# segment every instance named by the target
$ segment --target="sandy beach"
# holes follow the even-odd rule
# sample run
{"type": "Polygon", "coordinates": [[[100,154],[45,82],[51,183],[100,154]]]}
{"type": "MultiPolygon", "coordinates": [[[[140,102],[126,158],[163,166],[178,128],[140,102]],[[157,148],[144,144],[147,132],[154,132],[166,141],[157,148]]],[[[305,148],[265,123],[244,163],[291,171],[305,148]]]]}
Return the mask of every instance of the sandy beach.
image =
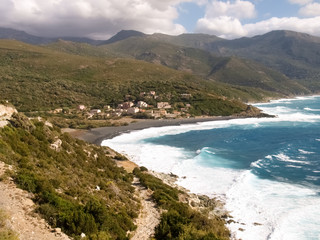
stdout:
{"type": "Polygon", "coordinates": [[[64,132],[69,132],[72,136],[90,143],[98,145],[101,145],[101,142],[106,139],[110,139],[119,135],[123,133],[129,132],[135,130],[140,130],[153,127],[174,126],[178,126],[184,124],[192,124],[200,122],[228,120],[232,119],[240,117],[229,116],[223,117],[219,116],[217,117],[202,117],[192,118],[170,119],[162,119],[158,120],[148,119],[137,119],[125,126],[107,127],[96,128],[89,130],[81,130],[65,129],[64,132]]]}

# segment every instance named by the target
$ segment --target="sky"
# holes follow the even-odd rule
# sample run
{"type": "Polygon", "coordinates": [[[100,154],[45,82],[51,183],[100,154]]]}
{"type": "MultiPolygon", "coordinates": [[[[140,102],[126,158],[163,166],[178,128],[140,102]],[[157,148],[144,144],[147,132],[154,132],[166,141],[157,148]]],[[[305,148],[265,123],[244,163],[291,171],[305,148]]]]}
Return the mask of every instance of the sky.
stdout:
{"type": "Polygon", "coordinates": [[[158,33],[177,35],[184,33],[204,33],[230,39],[260,35],[273,30],[290,30],[320,36],[320,0],[0,0],[0,27],[12,28],[25,31],[34,35],[48,37],[61,37],[65,36],[87,37],[95,39],[108,39],[121,30],[137,30],[147,34],[158,33]]]}

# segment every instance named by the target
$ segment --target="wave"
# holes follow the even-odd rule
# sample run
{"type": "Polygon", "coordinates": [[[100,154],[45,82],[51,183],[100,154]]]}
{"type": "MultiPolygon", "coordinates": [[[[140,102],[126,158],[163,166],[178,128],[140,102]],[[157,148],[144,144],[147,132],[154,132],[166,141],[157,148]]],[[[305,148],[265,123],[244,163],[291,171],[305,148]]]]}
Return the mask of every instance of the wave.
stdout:
{"type": "Polygon", "coordinates": [[[320,110],[320,109],[314,109],[308,108],[304,108],[304,110],[308,111],[319,112],[320,110]]]}
{"type": "Polygon", "coordinates": [[[299,152],[306,155],[312,154],[316,153],[314,152],[306,151],[302,149],[298,149],[299,152]]]}
{"type": "MultiPolygon", "coordinates": [[[[320,235],[319,219],[320,211],[320,203],[319,190],[311,187],[264,179],[254,174],[254,170],[260,171],[261,168],[270,173],[270,166],[278,165],[291,168],[287,171],[294,171],[294,168],[312,168],[310,162],[297,158],[292,159],[283,152],[268,155],[263,158],[251,163],[251,170],[236,170],[219,165],[219,149],[204,147],[189,152],[186,149],[148,143],[143,139],[160,137],[166,135],[174,135],[195,130],[205,130],[238,126],[249,128],[257,128],[280,122],[316,122],[320,120],[320,115],[308,114],[304,113],[299,110],[283,106],[278,108],[267,103],[261,107],[266,113],[278,115],[278,118],[262,118],[238,119],[223,121],[204,122],[195,124],[146,129],[120,135],[112,139],[103,141],[102,145],[106,145],[128,155],[134,162],[151,170],[168,173],[172,172],[179,177],[177,183],[194,193],[205,194],[211,197],[218,197],[224,199],[226,203],[226,207],[233,217],[234,222],[230,222],[229,227],[237,239],[255,240],[302,239],[300,240],[317,239],[320,235]],[[239,232],[239,227],[245,230],[239,232]]],[[[314,153],[307,151],[303,146],[296,150],[304,157],[314,153]]],[[[306,178],[316,181],[316,177],[311,175],[317,175],[319,171],[311,169],[306,178]]],[[[282,103],[292,103],[287,98],[282,103]]],[[[317,137],[312,139],[320,141],[317,137]]]]}
{"type": "Polygon", "coordinates": [[[290,157],[282,153],[276,155],[272,155],[278,160],[283,162],[296,163],[306,165],[310,165],[311,163],[307,161],[302,161],[290,159],[290,157]]]}
{"type": "Polygon", "coordinates": [[[320,214],[320,200],[317,196],[317,192],[313,189],[309,189],[295,185],[268,180],[259,178],[253,174],[248,170],[238,177],[231,189],[226,193],[226,208],[230,211],[232,216],[236,216],[228,226],[233,233],[233,237],[237,239],[256,240],[262,240],[269,239],[273,240],[294,239],[317,239],[307,237],[311,233],[316,236],[320,233],[320,229],[314,227],[318,221],[317,215],[320,214]],[[313,224],[308,225],[304,224],[299,225],[293,222],[299,222],[303,223],[313,221],[313,224]],[[308,211],[311,205],[315,211],[308,211]],[[240,228],[245,231],[239,231],[240,228]],[[287,224],[289,222],[292,224],[287,224]]]}

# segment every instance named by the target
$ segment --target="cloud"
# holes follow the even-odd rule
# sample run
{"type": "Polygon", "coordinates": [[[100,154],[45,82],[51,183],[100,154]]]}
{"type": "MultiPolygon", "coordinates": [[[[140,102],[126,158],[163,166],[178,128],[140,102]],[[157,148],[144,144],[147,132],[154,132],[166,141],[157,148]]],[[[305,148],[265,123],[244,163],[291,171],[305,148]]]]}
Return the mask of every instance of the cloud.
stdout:
{"type": "Polygon", "coordinates": [[[248,36],[251,36],[261,34],[274,30],[288,30],[308,33],[312,35],[320,36],[320,17],[309,18],[305,18],[301,19],[296,17],[293,17],[289,18],[272,18],[265,21],[258,22],[253,24],[247,24],[243,26],[246,30],[248,34],[248,36]]]}
{"type": "Polygon", "coordinates": [[[311,3],[309,4],[308,4],[303,7],[299,10],[299,14],[303,16],[311,17],[320,16],[320,3],[311,3]]]}
{"type": "Polygon", "coordinates": [[[313,2],[313,0],[288,0],[290,3],[295,4],[301,5],[305,5],[309,3],[313,2]]]}
{"type": "Polygon", "coordinates": [[[235,19],[225,17],[220,19],[220,21],[216,19],[211,20],[205,19],[199,20],[198,25],[198,30],[202,31],[200,32],[216,35],[223,38],[231,39],[246,36],[253,36],[263,34],[275,30],[288,30],[307,33],[316,36],[320,36],[320,16],[316,17],[308,18],[299,18],[295,17],[285,18],[280,18],[274,17],[267,20],[249,24],[241,24],[241,22],[235,19]]]}
{"type": "Polygon", "coordinates": [[[255,5],[248,1],[236,0],[232,2],[228,1],[226,2],[214,0],[212,2],[207,4],[206,12],[204,17],[198,20],[196,30],[196,32],[202,32],[217,35],[221,37],[228,38],[234,38],[243,36],[247,35],[247,31],[243,27],[240,21],[241,19],[245,19],[254,18],[256,15],[255,5]]]}
{"type": "Polygon", "coordinates": [[[198,20],[196,30],[194,31],[198,32],[216,35],[223,38],[231,39],[246,36],[252,36],[266,33],[275,30],[289,30],[308,33],[312,35],[320,36],[320,3],[309,3],[313,0],[289,0],[291,3],[303,5],[300,10],[300,14],[308,18],[288,17],[281,18],[273,17],[266,20],[248,24],[243,24],[240,20],[247,18],[251,18],[255,16],[255,7],[251,2],[238,0],[231,2],[230,1],[224,2],[215,0],[210,3],[208,3],[206,13],[204,17],[198,20]]]}
{"type": "Polygon", "coordinates": [[[254,18],[256,15],[255,7],[251,2],[247,1],[237,0],[233,2],[228,1],[226,2],[214,0],[212,3],[207,6],[207,8],[205,18],[213,18],[225,16],[231,16],[235,18],[242,19],[254,18]]]}
{"type": "Polygon", "coordinates": [[[173,23],[178,16],[176,6],[182,2],[187,2],[184,0],[118,0],[47,0],[2,0],[0,8],[1,18],[1,25],[5,27],[10,27],[27,31],[30,33],[42,36],[84,36],[106,38],[123,29],[132,29],[148,33],[160,32],[170,34],[180,34],[186,31],[182,25],[173,23]]]}
{"type": "Polygon", "coordinates": [[[227,38],[227,39],[240,37],[248,34],[247,33],[246,31],[243,27],[241,23],[238,19],[226,16],[220,16],[222,17],[212,18],[213,19],[207,18],[203,18],[198,20],[197,27],[197,32],[213,34],[223,38],[227,38]]]}

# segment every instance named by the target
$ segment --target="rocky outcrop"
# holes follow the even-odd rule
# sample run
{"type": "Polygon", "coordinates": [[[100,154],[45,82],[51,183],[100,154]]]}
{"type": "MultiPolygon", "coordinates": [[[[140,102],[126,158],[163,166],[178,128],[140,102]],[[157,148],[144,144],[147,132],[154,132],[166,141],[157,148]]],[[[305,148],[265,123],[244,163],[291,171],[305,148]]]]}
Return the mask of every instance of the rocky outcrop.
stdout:
{"type": "Polygon", "coordinates": [[[10,119],[12,115],[12,114],[17,113],[17,110],[15,108],[8,105],[6,105],[0,104],[0,127],[3,127],[8,124],[8,119],[10,119]]]}

